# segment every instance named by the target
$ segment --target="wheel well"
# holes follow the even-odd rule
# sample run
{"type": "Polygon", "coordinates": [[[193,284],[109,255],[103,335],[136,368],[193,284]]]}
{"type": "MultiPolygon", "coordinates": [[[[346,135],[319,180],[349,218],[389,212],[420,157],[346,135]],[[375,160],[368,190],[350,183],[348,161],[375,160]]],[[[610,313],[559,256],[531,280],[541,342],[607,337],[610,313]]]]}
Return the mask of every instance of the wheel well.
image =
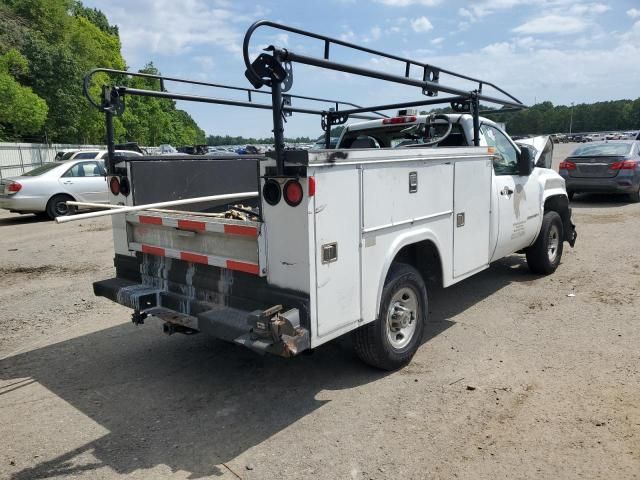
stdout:
{"type": "Polygon", "coordinates": [[[59,192],[61,193],[56,193],[50,196],[48,200],[47,201],[47,206],[55,196],[64,196],[69,198],[73,201],[75,201],[75,198],[71,195],[65,192],[59,192]]]}
{"type": "Polygon", "coordinates": [[[568,236],[572,230],[571,226],[569,202],[567,197],[563,195],[555,195],[545,199],[544,212],[553,211],[557,212],[560,216],[562,220],[565,240],[568,240],[568,236]]]}
{"type": "Polygon", "coordinates": [[[424,240],[403,247],[396,255],[393,262],[397,262],[409,264],[418,270],[422,276],[425,283],[435,284],[440,287],[442,286],[442,265],[438,249],[432,241],[428,240],[424,240]]]}

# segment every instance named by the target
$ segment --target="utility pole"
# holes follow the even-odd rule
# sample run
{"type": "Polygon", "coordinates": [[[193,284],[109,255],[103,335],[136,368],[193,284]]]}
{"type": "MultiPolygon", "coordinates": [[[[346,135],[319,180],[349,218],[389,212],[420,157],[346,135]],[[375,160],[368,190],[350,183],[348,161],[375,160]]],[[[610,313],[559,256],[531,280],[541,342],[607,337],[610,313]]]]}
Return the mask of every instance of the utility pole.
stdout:
{"type": "Polygon", "coordinates": [[[573,134],[572,133],[572,128],[573,112],[574,102],[571,102],[570,118],[569,135],[573,134]]]}

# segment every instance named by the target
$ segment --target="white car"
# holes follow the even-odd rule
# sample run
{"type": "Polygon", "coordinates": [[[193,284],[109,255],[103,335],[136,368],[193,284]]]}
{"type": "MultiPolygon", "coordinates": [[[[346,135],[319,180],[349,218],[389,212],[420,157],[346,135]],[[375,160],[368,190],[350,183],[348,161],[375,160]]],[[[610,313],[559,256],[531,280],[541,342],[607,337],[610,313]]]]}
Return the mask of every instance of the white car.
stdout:
{"type": "MultiPolygon", "coordinates": [[[[19,213],[34,213],[40,215],[45,215],[52,219],[61,216],[72,214],[76,209],[65,204],[70,200],[98,203],[108,203],[108,188],[103,160],[96,157],[98,153],[102,156],[103,152],[94,152],[93,159],[79,159],[62,162],[46,163],[20,176],[12,177],[0,180],[0,208],[19,213]]],[[[140,155],[135,152],[126,152],[127,154],[140,155]]]]}

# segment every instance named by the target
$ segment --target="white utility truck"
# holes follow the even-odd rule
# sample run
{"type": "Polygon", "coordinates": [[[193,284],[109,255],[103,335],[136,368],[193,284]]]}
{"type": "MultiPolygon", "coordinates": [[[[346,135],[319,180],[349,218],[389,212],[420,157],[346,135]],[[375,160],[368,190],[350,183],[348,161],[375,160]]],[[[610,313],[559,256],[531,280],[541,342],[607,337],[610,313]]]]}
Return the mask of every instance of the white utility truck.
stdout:
{"type": "Polygon", "coordinates": [[[107,114],[108,144],[113,144],[112,116],[121,111],[121,98],[126,95],[143,95],[269,109],[274,111],[275,152],[237,157],[113,157],[107,166],[113,217],[116,277],[94,283],[95,293],[134,309],[133,323],[142,323],[147,315],[163,319],[166,333],[206,333],[258,350],[290,357],[352,331],[356,352],[366,362],[382,369],[396,369],[409,362],[420,345],[428,310],[427,278],[435,277],[445,288],[487,268],[491,262],[517,252],[524,253],[533,273],[552,274],[559,265],[565,240],[573,246],[576,236],[563,179],[550,168],[550,158],[539,149],[517,144],[495,123],[480,116],[480,101],[516,108],[523,106],[513,97],[489,83],[294,28],[263,21],[252,25],[245,38],[246,75],[256,88],[271,86],[272,105],[241,102],[116,86],[103,88],[104,98],[98,106],[107,114]],[[357,107],[316,111],[291,106],[291,97],[283,94],[291,85],[292,63],[297,62],[421,88],[428,98],[400,104],[357,107]],[[284,150],[283,116],[293,113],[321,113],[328,143],[332,126],[356,117],[370,120],[346,125],[336,149],[284,150]],[[324,58],[306,57],[273,47],[250,63],[247,49],[253,32],[262,25],[324,41],[324,58]],[[377,54],[406,64],[404,76],[372,71],[330,61],[329,48],[333,44],[377,54]],[[391,117],[379,112],[449,102],[458,114],[418,115],[406,110],[391,117]],[[445,73],[479,84],[470,92],[443,86],[438,80],[445,73]],[[182,209],[152,209],[155,202],[183,201],[201,195],[212,195],[206,203],[190,204],[182,209]],[[487,97],[480,88],[489,85],[509,98],[487,97]],[[411,77],[410,68],[422,68],[422,80],[411,77]],[[227,205],[235,191],[243,206],[227,205]],[[441,99],[433,98],[439,91],[455,95],[441,99]]]}

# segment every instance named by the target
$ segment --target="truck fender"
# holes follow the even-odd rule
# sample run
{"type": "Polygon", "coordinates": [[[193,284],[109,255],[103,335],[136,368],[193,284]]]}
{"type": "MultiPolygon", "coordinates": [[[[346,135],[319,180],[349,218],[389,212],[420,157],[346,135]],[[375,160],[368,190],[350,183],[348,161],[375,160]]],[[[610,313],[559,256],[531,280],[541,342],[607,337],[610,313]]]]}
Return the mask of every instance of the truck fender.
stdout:
{"type": "MultiPolygon", "coordinates": [[[[560,187],[545,188],[543,199],[543,214],[547,211],[556,211],[562,219],[564,234],[564,240],[569,242],[572,247],[575,240],[575,229],[573,224],[571,221],[571,209],[569,206],[569,201],[564,185],[560,187]]],[[[550,181],[547,181],[547,186],[549,185],[550,181]]]]}
{"type": "MultiPolygon", "coordinates": [[[[379,278],[376,299],[376,312],[379,312],[381,298],[387,276],[391,265],[401,250],[406,247],[413,244],[425,241],[430,241],[434,245],[442,263],[444,264],[441,253],[442,252],[441,243],[433,231],[427,228],[423,228],[418,230],[413,230],[406,233],[395,238],[388,251],[379,278]]],[[[441,274],[444,276],[444,267],[441,274]]],[[[444,284],[444,277],[441,279],[444,284]]]]}

